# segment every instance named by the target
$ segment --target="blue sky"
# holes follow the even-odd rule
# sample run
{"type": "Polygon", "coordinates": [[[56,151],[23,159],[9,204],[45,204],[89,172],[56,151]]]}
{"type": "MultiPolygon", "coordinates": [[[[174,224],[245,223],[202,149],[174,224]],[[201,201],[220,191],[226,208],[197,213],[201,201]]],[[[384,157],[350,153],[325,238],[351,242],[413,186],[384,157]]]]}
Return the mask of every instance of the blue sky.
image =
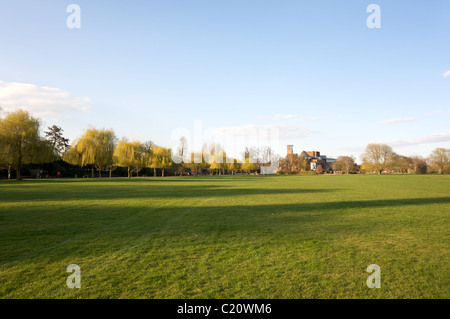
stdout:
{"type": "Polygon", "coordinates": [[[202,121],[206,141],[223,137],[243,142],[239,134],[250,131],[276,129],[280,133],[276,150],[284,156],[286,144],[294,144],[294,151],[317,150],[331,157],[353,155],[358,159],[367,144],[377,142],[390,144],[399,154],[427,156],[435,147],[450,147],[450,1],[268,1],[255,0],[177,1],[0,1],[0,106],[7,112],[21,107],[42,118],[44,125],[60,125],[71,140],[81,135],[88,126],[113,128],[118,136],[141,140],[152,140],[159,145],[174,146],[173,131],[182,128],[194,132],[194,121],[202,121]],[[68,29],[66,7],[73,2],[81,7],[81,29],[68,29]],[[373,2],[381,7],[381,29],[368,29],[366,7],[373,2]]]}

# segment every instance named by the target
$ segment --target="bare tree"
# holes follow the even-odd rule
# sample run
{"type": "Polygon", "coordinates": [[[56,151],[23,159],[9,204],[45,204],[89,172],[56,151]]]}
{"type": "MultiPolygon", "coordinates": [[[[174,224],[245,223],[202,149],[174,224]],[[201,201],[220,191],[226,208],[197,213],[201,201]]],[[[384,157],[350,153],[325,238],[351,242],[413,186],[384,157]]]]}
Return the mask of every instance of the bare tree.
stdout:
{"type": "Polygon", "coordinates": [[[335,162],[332,165],[333,170],[345,172],[347,174],[352,171],[355,167],[355,158],[352,156],[339,156],[335,162]]]}
{"type": "Polygon", "coordinates": [[[376,171],[380,176],[383,171],[391,168],[393,163],[395,154],[390,146],[383,144],[368,144],[366,149],[362,156],[363,165],[364,169],[369,170],[376,171]]]}
{"type": "Polygon", "coordinates": [[[446,173],[450,171],[450,149],[442,148],[436,148],[430,155],[428,159],[429,162],[431,166],[437,169],[440,174],[442,174],[446,173]]]}
{"type": "Polygon", "coordinates": [[[413,166],[413,160],[409,157],[401,155],[395,154],[393,156],[392,170],[400,172],[398,173],[407,173],[407,172],[412,170],[413,166]]]}
{"type": "Polygon", "coordinates": [[[182,136],[179,141],[179,145],[177,151],[178,149],[178,153],[177,155],[181,157],[182,160],[187,153],[187,149],[188,147],[187,138],[184,136],[182,136]]]}
{"type": "Polygon", "coordinates": [[[273,162],[272,161],[276,159],[276,154],[274,150],[269,146],[263,146],[259,148],[257,153],[258,157],[258,164],[262,165],[261,166],[269,165],[273,162]]]}
{"type": "Polygon", "coordinates": [[[303,172],[307,170],[308,163],[303,155],[299,154],[301,155],[294,154],[294,155],[288,157],[282,158],[279,162],[279,171],[277,172],[284,174],[296,174],[300,172],[303,172]]]}
{"type": "Polygon", "coordinates": [[[419,156],[416,156],[411,158],[412,162],[412,171],[417,174],[426,174],[427,172],[428,167],[427,163],[425,159],[419,156]]]}
{"type": "Polygon", "coordinates": [[[258,148],[254,147],[245,147],[243,155],[244,160],[247,159],[249,163],[253,163],[258,164],[259,152],[258,148]]]}

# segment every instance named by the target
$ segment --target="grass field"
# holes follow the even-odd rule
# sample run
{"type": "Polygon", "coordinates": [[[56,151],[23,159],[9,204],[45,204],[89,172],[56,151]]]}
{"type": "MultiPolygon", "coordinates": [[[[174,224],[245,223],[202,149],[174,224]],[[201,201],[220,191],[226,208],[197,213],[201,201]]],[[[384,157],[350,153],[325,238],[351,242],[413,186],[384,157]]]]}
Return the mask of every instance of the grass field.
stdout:
{"type": "Polygon", "coordinates": [[[389,175],[377,176],[215,176],[124,179],[30,180],[20,182],[0,181],[0,298],[450,298],[449,255],[450,176],[389,175]],[[81,268],[81,289],[69,289],[66,285],[68,264],[78,264],[81,268]],[[381,267],[381,289],[368,289],[366,267],[374,263],[381,267]]]}

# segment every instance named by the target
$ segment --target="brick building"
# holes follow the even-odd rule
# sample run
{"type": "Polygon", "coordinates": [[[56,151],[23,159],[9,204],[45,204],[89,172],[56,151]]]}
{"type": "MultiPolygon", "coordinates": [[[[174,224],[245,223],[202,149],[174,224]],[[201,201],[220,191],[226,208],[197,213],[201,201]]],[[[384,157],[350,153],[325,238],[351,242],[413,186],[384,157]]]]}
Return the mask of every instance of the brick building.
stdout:
{"type": "MultiPolygon", "coordinates": [[[[326,171],[327,170],[331,169],[331,164],[337,159],[331,158],[329,158],[325,155],[321,155],[319,151],[302,151],[300,155],[304,157],[308,163],[310,169],[315,171],[319,165],[323,167],[321,168],[326,171]]],[[[287,145],[287,153],[286,157],[289,159],[296,155],[298,155],[293,152],[293,145],[287,145]]]]}

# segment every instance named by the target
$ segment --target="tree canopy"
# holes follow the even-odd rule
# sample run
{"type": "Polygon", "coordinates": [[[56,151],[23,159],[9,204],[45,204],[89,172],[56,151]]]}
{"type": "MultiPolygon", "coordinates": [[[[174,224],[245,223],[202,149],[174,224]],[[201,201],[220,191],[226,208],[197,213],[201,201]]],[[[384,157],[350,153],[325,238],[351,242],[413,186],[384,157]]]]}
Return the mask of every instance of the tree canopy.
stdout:
{"type": "Polygon", "coordinates": [[[170,148],[161,147],[159,146],[155,146],[153,152],[152,163],[152,167],[162,169],[162,175],[164,178],[164,170],[172,165],[172,161],[171,150],[170,148]]]}
{"type": "Polygon", "coordinates": [[[51,144],[54,150],[55,154],[59,157],[63,156],[62,155],[69,146],[69,139],[65,138],[64,138],[63,134],[62,134],[64,130],[60,127],[56,125],[52,125],[54,126],[48,127],[48,131],[45,131],[46,138],[51,144]]]}
{"type": "Polygon", "coordinates": [[[94,172],[94,168],[98,170],[100,178],[101,176],[101,171],[105,169],[108,166],[113,164],[113,155],[116,145],[117,139],[112,129],[104,129],[89,128],[85,132],[79,139],[75,140],[63,157],[64,160],[74,165],[87,166],[91,166],[93,176],[94,172]]]}
{"type": "Polygon", "coordinates": [[[440,174],[449,173],[450,171],[450,149],[444,148],[436,148],[430,155],[428,160],[429,160],[431,166],[435,168],[440,174]]]}
{"type": "Polygon", "coordinates": [[[362,156],[363,166],[368,170],[374,171],[380,174],[385,170],[392,168],[394,162],[395,154],[390,146],[383,144],[378,144],[372,143],[374,144],[368,144],[362,156]]]}
{"type": "Polygon", "coordinates": [[[21,110],[7,114],[5,118],[0,119],[0,162],[9,169],[12,167],[16,170],[16,179],[21,180],[21,169],[24,164],[39,163],[50,162],[54,160],[53,152],[51,144],[47,141],[41,138],[39,133],[40,129],[40,123],[38,119],[33,117],[26,111],[21,110]]]}
{"type": "Polygon", "coordinates": [[[345,172],[343,173],[349,174],[355,167],[355,161],[354,157],[350,156],[339,156],[333,164],[332,163],[333,170],[340,171],[345,172]]]}
{"type": "Polygon", "coordinates": [[[114,151],[113,160],[114,158],[114,164],[118,166],[127,167],[128,171],[128,177],[131,178],[132,172],[135,171],[137,175],[143,167],[151,167],[152,159],[153,146],[151,142],[143,143],[138,141],[134,141],[130,142],[125,140],[121,140],[117,145],[114,151]]]}

